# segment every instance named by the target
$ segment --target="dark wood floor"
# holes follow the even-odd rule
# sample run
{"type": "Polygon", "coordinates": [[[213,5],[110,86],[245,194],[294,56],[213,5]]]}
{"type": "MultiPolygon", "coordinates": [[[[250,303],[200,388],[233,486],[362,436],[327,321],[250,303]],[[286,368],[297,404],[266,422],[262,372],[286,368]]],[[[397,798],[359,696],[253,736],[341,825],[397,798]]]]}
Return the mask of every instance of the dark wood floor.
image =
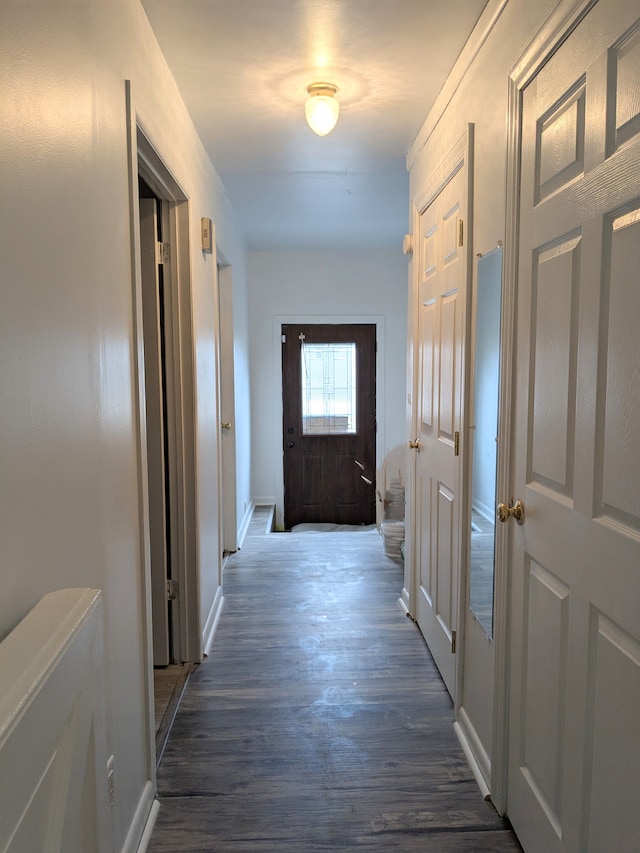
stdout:
{"type": "Polygon", "coordinates": [[[375,533],[253,534],[227,563],[224,580],[225,606],[210,657],[191,675],[157,775],[161,807],[148,851],[274,853],[358,849],[364,851],[520,851],[513,833],[480,794],[452,729],[452,705],[418,630],[396,603],[402,583],[402,568],[384,556],[382,539],[375,533]]]}

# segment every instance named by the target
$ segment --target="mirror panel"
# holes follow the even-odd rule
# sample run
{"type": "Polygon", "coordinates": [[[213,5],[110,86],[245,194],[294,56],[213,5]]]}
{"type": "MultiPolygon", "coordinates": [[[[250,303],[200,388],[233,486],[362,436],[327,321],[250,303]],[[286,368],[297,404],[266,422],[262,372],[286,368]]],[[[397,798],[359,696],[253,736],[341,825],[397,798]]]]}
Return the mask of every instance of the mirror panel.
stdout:
{"type": "Polygon", "coordinates": [[[502,273],[502,249],[498,248],[478,258],[475,324],[473,441],[471,493],[472,508],[471,520],[470,608],[489,638],[493,638],[496,481],[498,414],[500,360],[500,328],[502,273]]]}

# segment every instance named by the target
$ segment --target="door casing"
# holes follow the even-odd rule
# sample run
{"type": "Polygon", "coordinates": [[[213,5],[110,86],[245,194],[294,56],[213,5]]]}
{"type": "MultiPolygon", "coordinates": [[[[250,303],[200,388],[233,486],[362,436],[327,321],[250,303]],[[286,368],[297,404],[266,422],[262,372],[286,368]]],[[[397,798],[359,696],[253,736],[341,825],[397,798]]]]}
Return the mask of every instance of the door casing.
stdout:
{"type": "Polygon", "coordinates": [[[170,244],[170,261],[163,266],[165,294],[165,337],[167,365],[167,412],[174,415],[166,420],[170,503],[173,508],[170,520],[171,563],[179,591],[178,607],[172,608],[173,660],[177,662],[198,660],[200,639],[197,634],[197,587],[195,573],[196,533],[189,533],[189,519],[195,515],[194,469],[193,378],[191,364],[192,340],[191,327],[185,303],[188,298],[188,200],[139,126],[136,133],[138,173],[162,201],[163,220],[162,225],[163,239],[170,244]]]}
{"type": "Polygon", "coordinates": [[[138,124],[130,81],[125,81],[128,157],[129,211],[131,233],[133,356],[132,374],[137,434],[137,466],[139,518],[139,557],[142,575],[141,584],[142,657],[146,664],[144,676],[144,697],[147,722],[146,738],[147,780],[145,803],[151,810],[156,787],[156,768],[150,568],[149,517],[146,447],[146,417],[145,410],[138,186],[138,176],[142,177],[163,202],[163,236],[173,247],[170,262],[164,271],[167,290],[170,296],[165,307],[171,323],[167,336],[172,346],[171,356],[181,380],[172,387],[170,405],[174,415],[167,425],[170,431],[169,486],[174,508],[171,523],[172,560],[180,587],[179,608],[175,608],[176,623],[173,627],[176,644],[173,655],[183,661],[199,660],[200,648],[196,567],[196,538],[188,523],[195,515],[194,425],[193,414],[192,340],[188,304],[190,280],[189,259],[189,223],[187,198],[138,124]]]}

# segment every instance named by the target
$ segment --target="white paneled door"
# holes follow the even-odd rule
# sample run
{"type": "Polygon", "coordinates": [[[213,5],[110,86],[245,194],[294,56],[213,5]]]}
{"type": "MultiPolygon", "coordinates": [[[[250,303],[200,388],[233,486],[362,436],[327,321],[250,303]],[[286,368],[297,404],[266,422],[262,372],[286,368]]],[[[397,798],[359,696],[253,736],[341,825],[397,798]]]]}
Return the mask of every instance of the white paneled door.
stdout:
{"type": "Polygon", "coordinates": [[[640,849],[640,572],[640,12],[637,3],[600,0],[523,91],[514,451],[514,498],[524,500],[524,523],[512,520],[512,587],[510,636],[508,814],[527,853],[563,851],[631,853],[640,849]]]}
{"type": "Polygon", "coordinates": [[[421,213],[419,218],[417,363],[418,391],[416,402],[416,436],[418,445],[416,458],[415,507],[417,621],[450,694],[454,697],[456,675],[455,654],[460,578],[460,505],[461,471],[460,441],[462,414],[463,359],[467,288],[467,264],[463,228],[467,192],[466,139],[459,156],[455,156],[438,192],[421,213]]]}

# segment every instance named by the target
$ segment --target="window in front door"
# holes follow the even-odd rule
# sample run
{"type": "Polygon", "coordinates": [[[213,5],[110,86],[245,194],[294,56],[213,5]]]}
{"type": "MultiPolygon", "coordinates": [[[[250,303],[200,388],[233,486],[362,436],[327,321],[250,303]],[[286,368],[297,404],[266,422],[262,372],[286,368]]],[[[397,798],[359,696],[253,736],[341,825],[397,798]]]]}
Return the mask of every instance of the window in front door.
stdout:
{"type": "Polygon", "coordinates": [[[355,434],[357,430],[356,411],[356,343],[326,343],[306,344],[303,340],[301,347],[302,428],[304,435],[316,435],[355,434]]]}

